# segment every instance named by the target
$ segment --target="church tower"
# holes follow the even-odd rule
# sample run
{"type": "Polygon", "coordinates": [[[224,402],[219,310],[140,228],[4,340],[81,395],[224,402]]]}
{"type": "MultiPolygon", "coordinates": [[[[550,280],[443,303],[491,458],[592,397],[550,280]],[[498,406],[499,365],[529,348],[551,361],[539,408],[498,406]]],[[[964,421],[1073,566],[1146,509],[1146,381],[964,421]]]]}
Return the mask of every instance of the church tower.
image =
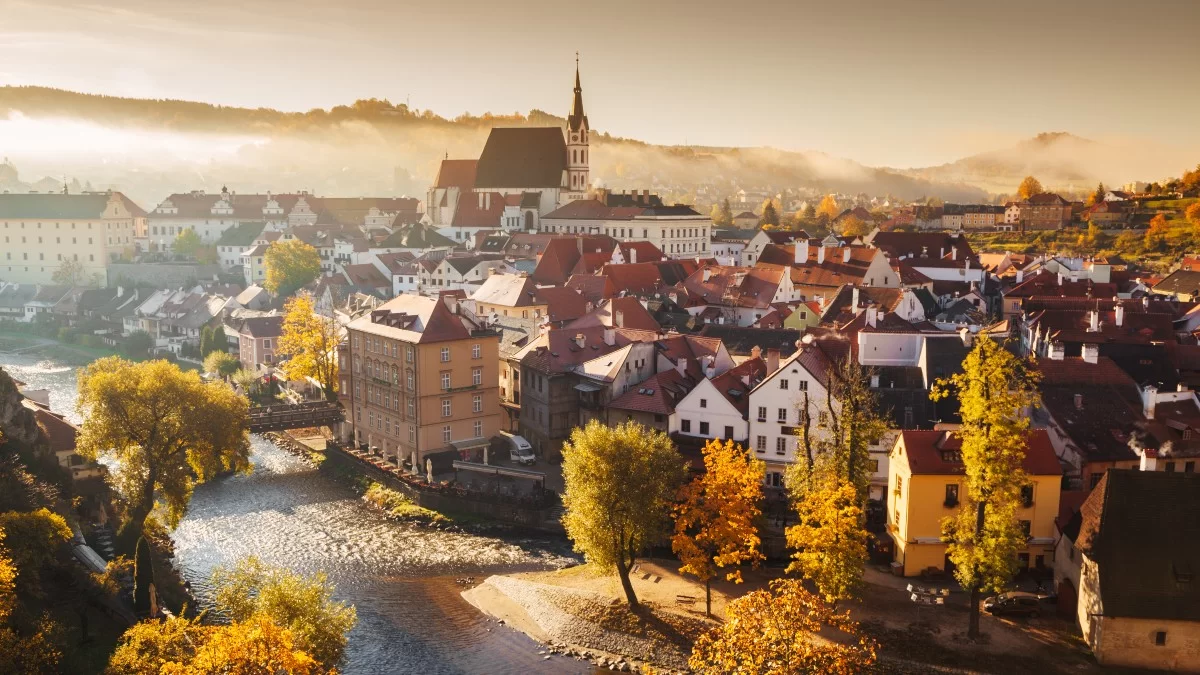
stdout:
{"type": "Polygon", "coordinates": [[[567,121],[566,137],[568,157],[567,170],[567,185],[570,195],[569,199],[584,198],[589,186],[588,139],[589,131],[588,120],[584,110],[580,81],[578,55],[576,61],[576,78],[573,101],[567,121]]]}

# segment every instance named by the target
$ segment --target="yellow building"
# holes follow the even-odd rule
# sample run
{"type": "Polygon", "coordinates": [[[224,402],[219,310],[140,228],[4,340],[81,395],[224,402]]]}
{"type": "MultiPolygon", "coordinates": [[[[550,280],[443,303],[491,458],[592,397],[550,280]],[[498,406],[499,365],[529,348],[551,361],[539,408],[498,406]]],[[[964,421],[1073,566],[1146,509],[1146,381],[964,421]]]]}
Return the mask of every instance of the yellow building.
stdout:
{"type": "MultiPolygon", "coordinates": [[[[950,573],[952,568],[946,554],[947,545],[941,541],[941,522],[956,512],[966,489],[961,453],[961,441],[949,430],[905,431],[898,436],[890,455],[888,489],[887,529],[895,544],[895,561],[901,563],[904,576],[917,575],[930,568],[950,573]]],[[[1017,516],[1030,535],[1028,545],[1019,555],[1022,566],[1049,570],[1052,566],[1055,543],[1055,519],[1058,514],[1062,469],[1045,430],[1030,431],[1024,468],[1031,481],[1024,494],[1025,504],[1017,516]]]]}
{"type": "Polygon", "coordinates": [[[348,324],[348,348],[342,352],[341,373],[341,395],[350,412],[344,434],[379,451],[390,460],[409,459],[415,451],[420,467],[429,453],[446,450],[471,451],[484,447],[500,428],[498,332],[481,329],[464,316],[452,311],[443,299],[403,294],[348,324]]]}
{"type": "Polygon", "coordinates": [[[0,281],[41,284],[51,284],[55,272],[67,261],[79,262],[82,273],[80,281],[107,283],[107,265],[127,253],[132,254],[137,222],[145,219],[145,212],[119,192],[107,193],[65,194],[0,194],[0,281]]]}

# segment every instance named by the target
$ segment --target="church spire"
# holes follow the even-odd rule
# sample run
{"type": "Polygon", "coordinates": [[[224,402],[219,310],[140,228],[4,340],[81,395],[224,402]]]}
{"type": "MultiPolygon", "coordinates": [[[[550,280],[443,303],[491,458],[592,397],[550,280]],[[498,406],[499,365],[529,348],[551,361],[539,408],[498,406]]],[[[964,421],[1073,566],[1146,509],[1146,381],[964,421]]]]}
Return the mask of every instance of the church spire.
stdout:
{"type": "Polygon", "coordinates": [[[573,101],[568,119],[568,128],[573,131],[578,131],[587,126],[587,119],[584,110],[580,80],[579,65],[579,55],[576,51],[576,77],[573,101]]]}

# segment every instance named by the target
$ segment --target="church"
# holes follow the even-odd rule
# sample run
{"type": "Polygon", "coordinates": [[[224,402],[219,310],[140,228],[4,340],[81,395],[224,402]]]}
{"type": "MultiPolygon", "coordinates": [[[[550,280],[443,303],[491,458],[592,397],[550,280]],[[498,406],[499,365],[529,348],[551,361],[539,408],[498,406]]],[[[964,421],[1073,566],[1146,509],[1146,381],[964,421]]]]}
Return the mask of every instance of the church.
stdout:
{"type": "Polygon", "coordinates": [[[589,125],[584,107],[577,59],[573,99],[565,127],[519,127],[493,128],[478,160],[444,159],[434,183],[427,193],[424,221],[444,236],[471,247],[479,230],[533,231],[539,229],[541,217],[573,201],[586,198],[589,186],[589,125]]]}

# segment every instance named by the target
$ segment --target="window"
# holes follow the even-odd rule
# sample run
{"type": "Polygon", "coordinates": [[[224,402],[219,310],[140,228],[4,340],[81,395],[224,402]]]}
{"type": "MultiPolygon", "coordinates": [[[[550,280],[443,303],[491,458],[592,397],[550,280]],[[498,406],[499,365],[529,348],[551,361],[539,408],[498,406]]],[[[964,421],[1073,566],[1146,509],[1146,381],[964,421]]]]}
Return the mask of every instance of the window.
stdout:
{"type": "Polygon", "coordinates": [[[766,436],[759,435],[756,437],[755,446],[756,452],[765,453],[766,450],[767,440],[766,436]]]}
{"type": "Polygon", "coordinates": [[[451,385],[450,386],[450,381],[451,373],[448,371],[443,371],[440,376],[441,386],[441,390],[449,390],[451,385]]]}
{"type": "Polygon", "coordinates": [[[1023,506],[1027,508],[1032,506],[1034,502],[1034,487],[1031,485],[1021,487],[1021,497],[1023,506]]]}
{"type": "Polygon", "coordinates": [[[1168,473],[1174,473],[1176,470],[1176,462],[1172,461],[1168,461],[1165,465],[1165,471],[1168,473]]]}
{"type": "Polygon", "coordinates": [[[413,371],[409,370],[406,373],[406,386],[409,391],[414,391],[414,375],[413,371]]]}
{"type": "Polygon", "coordinates": [[[765,483],[767,487],[779,488],[783,487],[783,474],[780,472],[768,472],[765,477],[765,483]]]}
{"type": "Polygon", "coordinates": [[[684,433],[691,433],[691,421],[685,419],[681,421],[681,431],[684,433]]]}
{"type": "Polygon", "coordinates": [[[473,437],[478,438],[483,438],[483,424],[481,420],[476,420],[473,425],[473,437]]]}
{"type": "Polygon", "coordinates": [[[414,349],[411,345],[406,347],[406,361],[410,363],[414,360],[414,349]]]}
{"type": "Polygon", "coordinates": [[[894,492],[896,495],[900,495],[902,493],[903,483],[903,477],[897,474],[894,492]]]}
{"type": "Polygon", "coordinates": [[[878,473],[879,469],[879,460],[869,460],[868,464],[869,466],[869,471],[873,474],[878,473]]]}
{"type": "Polygon", "coordinates": [[[781,390],[785,390],[789,389],[789,380],[787,379],[780,379],[780,385],[779,387],[781,390]]]}
{"type": "Polygon", "coordinates": [[[452,438],[452,433],[450,425],[445,425],[442,430],[442,439],[444,443],[450,443],[452,438]]]}
{"type": "Polygon", "coordinates": [[[1154,638],[1154,642],[1156,646],[1165,646],[1166,640],[1167,635],[1165,631],[1157,631],[1154,638]]]}
{"type": "Polygon", "coordinates": [[[776,449],[775,451],[776,455],[785,455],[787,448],[787,437],[777,437],[776,442],[776,449]]]}
{"type": "Polygon", "coordinates": [[[1031,521],[1026,520],[1019,521],[1021,530],[1024,537],[1027,539],[1031,538],[1031,521]]]}
{"type": "Polygon", "coordinates": [[[1090,475],[1090,488],[1094,489],[1096,487],[1103,476],[1103,473],[1094,473],[1090,475]]]}
{"type": "Polygon", "coordinates": [[[415,399],[410,397],[407,401],[407,414],[410,419],[415,417],[415,399]]]}
{"type": "Polygon", "coordinates": [[[445,363],[450,361],[450,349],[447,347],[442,347],[440,353],[440,361],[445,363]]]}
{"type": "Polygon", "coordinates": [[[724,433],[723,438],[727,439],[731,439],[733,437],[734,431],[732,426],[724,426],[724,433]]]}
{"type": "Polygon", "coordinates": [[[482,368],[474,368],[472,371],[472,385],[482,385],[482,368]]]}
{"type": "Polygon", "coordinates": [[[787,408],[777,408],[777,421],[780,423],[787,423],[787,408]]]}
{"type": "Polygon", "coordinates": [[[707,408],[707,400],[702,398],[701,400],[700,398],[700,408],[707,408]]]}
{"type": "Polygon", "coordinates": [[[451,417],[451,399],[447,398],[441,400],[441,411],[443,417],[451,417]]]}
{"type": "Polygon", "coordinates": [[[699,425],[699,433],[705,436],[709,435],[710,426],[708,422],[701,421],[699,425]]]}
{"type": "Polygon", "coordinates": [[[949,507],[953,507],[957,505],[959,500],[959,484],[947,484],[945,487],[945,493],[944,506],[949,507]]]}
{"type": "Polygon", "coordinates": [[[818,422],[819,426],[826,426],[827,422],[828,415],[826,411],[820,411],[818,417],[818,422]]]}
{"type": "Polygon", "coordinates": [[[1188,461],[1184,463],[1184,473],[1195,473],[1195,461],[1188,461]]]}
{"type": "Polygon", "coordinates": [[[477,359],[481,358],[481,345],[477,343],[472,345],[472,358],[477,359]]]}
{"type": "Polygon", "coordinates": [[[482,412],[482,396],[477,394],[472,397],[472,408],[473,412],[477,413],[482,412]]]}
{"type": "Polygon", "coordinates": [[[760,422],[767,422],[767,408],[760,406],[757,412],[757,420],[760,422]]]}

